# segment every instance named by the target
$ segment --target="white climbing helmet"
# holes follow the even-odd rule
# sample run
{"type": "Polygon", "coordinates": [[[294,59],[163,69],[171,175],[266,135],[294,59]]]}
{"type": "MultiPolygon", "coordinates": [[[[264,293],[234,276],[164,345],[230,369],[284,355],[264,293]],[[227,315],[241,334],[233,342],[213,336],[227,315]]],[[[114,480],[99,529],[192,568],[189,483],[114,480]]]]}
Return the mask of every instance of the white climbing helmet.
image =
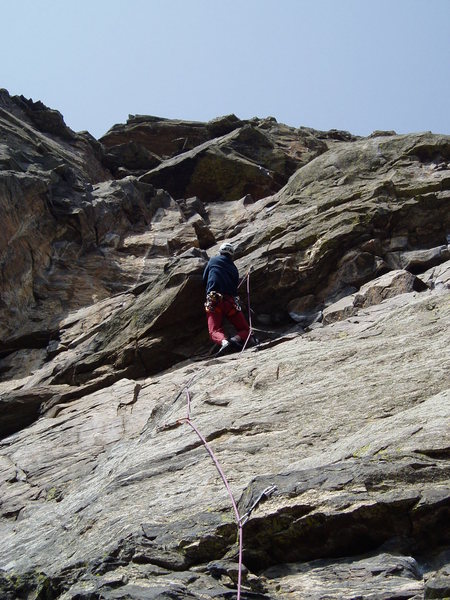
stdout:
{"type": "Polygon", "coordinates": [[[220,247],[219,252],[220,250],[220,254],[228,255],[233,258],[235,250],[231,243],[223,243],[220,247]]]}

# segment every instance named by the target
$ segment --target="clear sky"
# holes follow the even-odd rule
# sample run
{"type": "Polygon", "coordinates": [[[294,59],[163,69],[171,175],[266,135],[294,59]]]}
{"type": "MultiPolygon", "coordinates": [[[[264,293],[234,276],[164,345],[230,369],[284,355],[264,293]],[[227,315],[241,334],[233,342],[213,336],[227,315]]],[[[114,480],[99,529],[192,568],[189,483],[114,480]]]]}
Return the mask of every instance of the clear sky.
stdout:
{"type": "Polygon", "coordinates": [[[116,123],[124,123],[130,114],[148,114],[163,117],[205,121],[231,112],[242,118],[274,116],[278,121],[294,126],[302,125],[324,130],[335,128],[366,136],[376,129],[394,129],[399,133],[427,131],[450,134],[450,0],[0,0],[0,87],[60,110],[71,129],[89,131],[98,138],[116,123]]]}

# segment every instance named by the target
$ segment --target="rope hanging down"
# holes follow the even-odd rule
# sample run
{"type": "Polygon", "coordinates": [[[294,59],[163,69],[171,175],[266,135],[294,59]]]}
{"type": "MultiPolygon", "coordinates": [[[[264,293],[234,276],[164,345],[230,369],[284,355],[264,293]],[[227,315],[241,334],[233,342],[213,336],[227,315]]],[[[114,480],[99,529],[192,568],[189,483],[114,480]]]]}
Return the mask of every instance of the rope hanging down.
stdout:
{"type": "Polygon", "coordinates": [[[187,415],[185,419],[180,419],[180,422],[184,422],[190,426],[200,439],[211,458],[226,488],[231,501],[235,517],[238,527],[238,541],[239,547],[238,570],[237,600],[240,600],[241,592],[242,566],[243,542],[243,525],[248,519],[247,513],[244,515],[245,519],[241,518],[239,511],[228,481],[212,449],[204,437],[196,426],[192,421],[190,416],[191,398],[189,388],[185,388],[187,399],[187,415]]]}
{"type": "Polygon", "coordinates": [[[222,468],[210,445],[197,427],[193,422],[191,418],[191,395],[188,387],[199,375],[194,375],[190,380],[187,385],[182,388],[178,394],[177,400],[184,391],[186,393],[187,403],[187,413],[185,418],[178,419],[177,421],[159,427],[157,431],[164,431],[178,426],[185,423],[194,431],[204,446],[212,460],[225,486],[231,501],[235,518],[238,528],[238,543],[239,547],[238,558],[238,567],[237,600],[240,600],[241,596],[243,553],[243,527],[250,517],[252,512],[263,499],[267,499],[277,490],[277,486],[271,485],[263,490],[255,499],[245,514],[241,516],[235,499],[228,481],[222,468]]]}
{"type": "Polygon", "coordinates": [[[239,548],[238,557],[238,571],[237,594],[237,600],[240,600],[241,595],[242,575],[243,551],[243,527],[250,517],[251,514],[258,504],[265,498],[269,498],[277,488],[273,484],[261,492],[245,514],[241,516],[229,483],[221,466],[210,445],[191,419],[191,397],[188,385],[195,379],[193,377],[188,384],[183,388],[186,393],[187,403],[187,414],[185,418],[179,420],[178,423],[185,423],[189,425],[196,434],[204,446],[212,460],[225,486],[231,501],[238,529],[238,544],[239,548]]]}
{"type": "Polygon", "coordinates": [[[187,385],[183,387],[177,395],[177,400],[184,391],[186,393],[187,403],[187,412],[186,417],[158,428],[158,431],[164,431],[178,426],[185,423],[194,431],[204,446],[212,460],[225,486],[231,501],[238,529],[238,543],[239,547],[238,560],[237,600],[241,598],[242,573],[243,555],[243,527],[250,517],[252,512],[262,500],[268,498],[276,491],[277,487],[272,485],[263,490],[257,497],[245,514],[241,516],[235,499],[228,481],[222,468],[210,445],[197,427],[193,422],[191,418],[191,398],[189,386],[198,376],[198,373],[190,379],[187,385]]]}
{"type": "Polygon", "coordinates": [[[245,279],[247,280],[247,294],[248,312],[249,332],[245,342],[242,348],[241,353],[244,351],[253,332],[252,321],[251,311],[250,296],[250,273],[252,268],[251,265],[247,273],[241,280],[238,286],[238,290],[242,284],[245,279]]]}

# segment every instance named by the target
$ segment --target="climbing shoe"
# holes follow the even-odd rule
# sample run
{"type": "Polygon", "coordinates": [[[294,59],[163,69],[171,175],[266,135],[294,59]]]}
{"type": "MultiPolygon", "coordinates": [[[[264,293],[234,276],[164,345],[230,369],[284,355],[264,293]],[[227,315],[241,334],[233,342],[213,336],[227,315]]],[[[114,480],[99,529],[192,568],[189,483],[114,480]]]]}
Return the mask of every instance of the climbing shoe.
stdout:
{"type": "Polygon", "coordinates": [[[224,356],[227,354],[231,354],[234,352],[238,352],[242,347],[242,345],[239,345],[234,342],[230,340],[222,340],[222,343],[219,349],[216,354],[216,356],[224,356]]]}
{"type": "Polygon", "coordinates": [[[217,353],[215,354],[218,356],[223,356],[230,353],[235,351],[235,346],[231,342],[231,341],[230,341],[226,339],[222,340],[221,345],[217,353]]]}
{"type": "Polygon", "coordinates": [[[236,335],[231,338],[230,339],[230,343],[234,345],[236,348],[241,349],[243,345],[243,344],[242,340],[239,335],[236,335]]]}

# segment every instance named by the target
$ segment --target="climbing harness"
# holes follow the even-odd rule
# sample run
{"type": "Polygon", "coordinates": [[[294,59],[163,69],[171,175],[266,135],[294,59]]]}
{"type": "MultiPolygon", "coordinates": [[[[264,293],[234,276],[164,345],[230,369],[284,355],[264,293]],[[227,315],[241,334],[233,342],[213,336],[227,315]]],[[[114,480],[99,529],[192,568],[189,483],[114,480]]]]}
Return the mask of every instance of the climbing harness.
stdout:
{"type": "MultiPolygon", "coordinates": [[[[210,291],[207,295],[205,304],[204,304],[206,312],[212,313],[216,311],[220,312],[222,310],[220,306],[224,299],[224,295],[218,292],[214,291],[210,291]]],[[[234,314],[238,312],[242,311],[242,309],[239,296],[235,296],[233,299],[233,305],[226,315],[234,314]]]]}
{"type": "Polygon", "coordinates": [[[217,306],[221,303],[223,299],[223,295],[221,293],[214,291],[210,291],[207,295],[205,304],[204,304],[206,312],[214,312],[217,308],[217,306]]]}

